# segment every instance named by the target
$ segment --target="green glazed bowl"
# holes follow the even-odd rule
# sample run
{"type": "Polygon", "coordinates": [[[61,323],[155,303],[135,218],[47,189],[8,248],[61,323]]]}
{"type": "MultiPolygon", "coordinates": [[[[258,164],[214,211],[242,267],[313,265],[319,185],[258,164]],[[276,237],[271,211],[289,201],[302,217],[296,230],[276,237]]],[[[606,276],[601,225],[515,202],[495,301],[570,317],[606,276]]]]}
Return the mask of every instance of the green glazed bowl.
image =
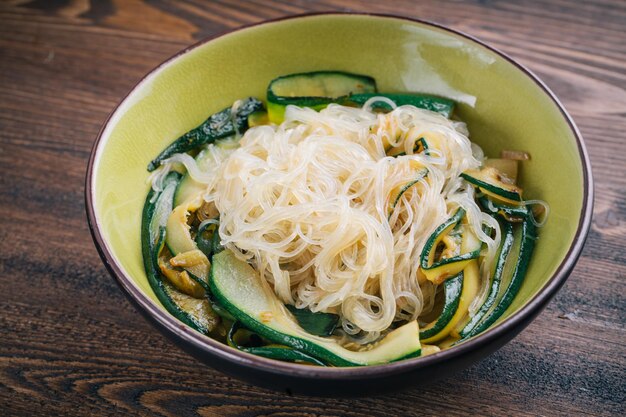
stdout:
{"type": "Polygon", "coordinates": [[[507,56],[469,36],[435,24],[391,16],[332,13],[300,16],[253,25],[194,45],[161,64],[137,84],[106,121],[93,147],[86,180],[87,213],[94,240],[106,266],[124,291],[143,314],[165,334],[198,359],[226,373],[263,386],[300,393],[342,395],[378,392],[434,379],[467,366],[503,345],[521,331],[542,309],[568,277],[579,255],[590,226],[593,196],[590,163],[579,131],[554,95],[536,76],[507,56]],[[264,98],[268,82],[281,74],[333,69],[375,76],[381,92],[424,92],[451,98],[459,102],[457,113],[467,124],[472,137],[490,156],[497,156],[502,149],[526,150],[533,159],[523,163],[520,180],[526,195],[547,201],[551,208],[547,224],[542,228],[525,282],[509,310],[492,328],[467,342],[433,355],[384,365],[352,368],[324,368],[275,361],[240,352],[198,333],[182,324],[164,310],[151,290],[144,271],[140,245],[140,222],[143,203],[149,188],[147,163],[175,138],[201,123],[208,115],[231,104],[234,100],[249,96],[264,98]]]}

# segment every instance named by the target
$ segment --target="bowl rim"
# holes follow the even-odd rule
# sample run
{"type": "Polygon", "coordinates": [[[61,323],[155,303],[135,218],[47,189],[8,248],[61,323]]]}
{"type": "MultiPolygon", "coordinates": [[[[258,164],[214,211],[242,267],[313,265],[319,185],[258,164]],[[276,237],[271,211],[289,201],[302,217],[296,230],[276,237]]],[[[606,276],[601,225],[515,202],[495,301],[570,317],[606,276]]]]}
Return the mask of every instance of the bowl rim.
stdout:
{"type": "Polygon", "coordinates": [[[108,115],[97,136],[90,153],[85,182],[85,205],[89,228],[97,250],[106,267],[126,294],[142,311],[168,330],[199,350],[243,366],[253,366],[259,370],[269,373],[311,378],[328,378],[338,380],[351,380],[366,377],[385,377],[429,366],[477,351],[482,345],[494,343],[517,326],[525,327],[526,319],[541,311],[567,279],[579,258],[590,228],[593,206],[594,187],[589,156],[581,134],[573,120],[557,97],[537,75],[505,53],[471,35],[431,21],[392,14],[330,11],[290,15],[242,26],[204,38],[176,53],[155,67],[138,81],[108,115]],[[456,347],[430,355],[391,363],[358,367],[316,367],[264,358],[234,349],[192,329],[161,308],[140,289],[117,262],[101,233],[94,206],[95,196],[94,170],[105,132],[119,111],[136,89],[165,66],[191,51],[216,39],[242,30],[289,20],[313,18],[326,16],[356,16],[377,19],[393,19],[439,29],[477,44],[496,54],[516,67],[535,83],[555,104],[574,135],[582,168],[583,180],[583,198],[581,212],[573,243],[555,272],[537,294],[504,321],[456,347]]]}

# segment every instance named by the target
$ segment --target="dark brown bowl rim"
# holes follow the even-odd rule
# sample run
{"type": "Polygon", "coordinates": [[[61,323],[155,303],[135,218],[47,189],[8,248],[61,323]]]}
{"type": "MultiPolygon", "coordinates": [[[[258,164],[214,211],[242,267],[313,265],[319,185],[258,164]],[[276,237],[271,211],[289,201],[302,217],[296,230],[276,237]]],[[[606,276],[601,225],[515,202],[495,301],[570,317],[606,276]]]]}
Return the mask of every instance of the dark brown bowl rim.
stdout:
{"type": "Polygon", "coordinates": [[[243,26],[202,40],[180,51],[156,67],[139,80],[110,113],[99,132],[91,151],[87,169],[85,188],[85,201],[89,227],[97,249],[107,268],[119,284],[144,312],[181,339],[200,350],[223,359],[270,373],[309,378],[329,378],[337,380],[348,380],[366,377],[383,377],[430,366],[477,350],[480,346],[494,342],[508,332],[519,326],[523,327],[525,318],[542,309],[564,283],[574,267],[580,254],[589,231],[592,213],[594,188],[589,157],[581,135],[574,122],[555,95],[534,73],[499,50],[466,33],[429,21],[390,14],[339,12],[329,12],[309,13],[283,17],[243,26]],[[467,39],[497,54],[518,68],[540,87],[554,103],[569,126],[576,139],[583,172],[583,202],[574,242],[556,271],[541,290],[527,303],[500,324],[458,346],[429,356],[380,365],[349,368],[318,367],[282,362],[253,355],[239,351],[201,334],[188,327],[160,308],[127,277],[107,246],[100,231],[94,208],[93,181],[95,159],[103,134],[111,119],[132,92],[148,77],[165,65],[192,50],[213,40],[237,31],[290,19],[297,19],[333,15],[343,16],[350,15],[399,20],[433,27],[467,39]]]}

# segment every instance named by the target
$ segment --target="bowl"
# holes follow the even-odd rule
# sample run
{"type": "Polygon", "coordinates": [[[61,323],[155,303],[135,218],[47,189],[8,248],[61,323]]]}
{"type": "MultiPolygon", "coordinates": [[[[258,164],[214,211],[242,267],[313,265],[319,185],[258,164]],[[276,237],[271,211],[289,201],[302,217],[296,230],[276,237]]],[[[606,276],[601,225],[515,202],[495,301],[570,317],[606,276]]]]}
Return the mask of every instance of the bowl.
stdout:
{"type": "Polygon", "coordinates": [[[532,321],[567,279],[580,253],[590,226],[593,196],[590,164],[581,135],[557,98],[536,76],[508,56],[470,36],[433,23],[392,16],[332,13],[296,16],[253,25],[200,42],[174,55],[143,78],[112,112],[102,128],[91,153],[86,180],[86,202],[89,225],[98,250],[107,268],[131,301],[166,336],[201,361],[225,373],[262,386],[293,393],[332,395],[362,395],[427,382],[466,367],[505,344],[532,321]],[[405,91],[424,92],[451,98],[459,102],[457,113],[467,124],[473,140],[483,147],[487,155],[497,155],[500,149],[528,150],[533,159],[524,163],[520,181],[529,196],[547,201],[551,209],[547,224],[542,228],[527,276],[515,301],[500,320],[488,330],[462,344],[432,355],[383,365],[349,368],[327,368],[280,362],[243,353],[192,330],[170,315],[158,302],[149,285],[143,267],[140,245],[140,222],[143,203],[149,187],[146,165],[164,146],[183,133],[198,125],[206,116],[231,104],[236,99],[249,96],[264,97],[268,82],[281,74],[330,69],[366,74],[376,78],[380,91],[405,91]]]}

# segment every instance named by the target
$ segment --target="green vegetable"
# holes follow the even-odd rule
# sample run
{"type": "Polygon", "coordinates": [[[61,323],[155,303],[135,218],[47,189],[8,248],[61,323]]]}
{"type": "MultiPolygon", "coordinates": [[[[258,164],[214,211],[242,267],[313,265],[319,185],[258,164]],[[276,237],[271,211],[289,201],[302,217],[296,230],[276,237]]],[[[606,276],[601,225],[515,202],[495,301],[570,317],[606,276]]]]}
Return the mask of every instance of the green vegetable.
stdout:
{"type": "Polygon", "coordinates": [[[470,183],[478,187],[486,194],[499,201],[511,204],[519,204],[522,200],[521,194],[523,190],[515,185],[504,181],[499,171],[493,168],[488,167],[480,170],[470,170],[463,172],[460,176],[470,183]]]}
{"type": "MultiPolygon", "coordinates": [[[[455,102],[449,99],[429,95],[421,94],[377,93],[366,93],[362,94],[353,94],[343,99],[341,104],[362,106],[366,102],[373,97],[384,97],[390,99],[398,106],[409,105],[439,113],[448,118],[452,116],[455,106],[455,102]]],[[[372,109],[387,111],[393,110],[390,105],[383,101],[377,101],[372,103],[372,109]]]]}
{"type": "Polygon", "coordinates": [[[212,143],[218,139],[245,132],[248,128],[248,117],[253,113],[263,109],[263,102],[251,97],[240,101],[238,106],[231,106],[226,108],[219,112],[212,115],[200,125],[180,137],[167,147],[153,160],[148,164],[148,171],[153,171],[160,165],[162,161],[177,153],[187,152],[208,143],[212,143]],[[234,115],[232,113],[233,107],[236,107],[234,115]]]}
{"type": "Polygon", "coordinates": [[[184,269],[202,279],[208,279],[208,274],[210,266],[210,262],[207,256],[201,251],[199,251],[196,243],[192,237],[188,220],[189,214],[199,209],[203,204],[202,196],[197,196],[196,198],[189,200],[175,208],[168,217],[166,224],[166,244],[172,254],[176,256],[181,255],[183,257],[192,253],[195,261],[184,269]]]}
{"type": "Polygon", "coordinates": [[[500,222],[502,233],[502,239],[496,263],[494,269],[491,274],[491,280],[489,292],[485,300],[479,309],[470,319],[464,327],[459,333],[462,339],[469,336],[473,329],[477,327],[480,321],[485,318],[488,313],[495,304],[500,293],[500,289],[507,259],[513,246],[514,241],[513,228],[511,224],[507,222],[500,222]]]}
{"type": "Polygon", "coordinates": [[[510,222],[520,222],[530,214],[529,209],[524,205],[512,206],[493,201],[484,195],[478,198],[479,203],[483,208],[484,210],[492,214],[498,214],[510,222]]]}
{"type": "MultiPolygon", "coordinates": [[[[445,319],[445,325],[440,327],[438,331],[433,334],[426,337],[420,337],[422,343],[429,344],[439,342],[450,336],[458,339],[458,335],[455,334],[458,328],[462,326],[467,317],[469,308],[472,302],[478,293],[480,286],[479,266],[476,260],[471,260],[460,274],[461,277],[459,281],[462,287],[461,292],[458,298],[458,306],[453,311],[453,313],[449,320],[445,319]]],[[[456,280],[458,276],[453,278],[449,278],[446,282],[450,280],[456,280]]],[[[452,296],[457,294],[450,294],[452,296]]]]}
{"type": "Polygon", "coordinates": [[[351,94],[376,92],[376,83],[374,79],[368,76],[336,71],[318,71],[314,72],[292,74],[279,77],[271,81],[267,91],[268,113],[270,122],[278,124],[282,123],[286,106],[291,104],[303,107],[309,107],[319,111],[331,103],[339,101],[338,99],[351,94]]]}
{"type": "Polygon", "coordinates": [[[442,311],[438,318],[420,330],[420,340],[426,340],[440,333],[450,322],[458,309],[463,286],[464,275],[461,273],[454,277],[447,279],[444,284],[445,299],[442,311]]]}
{"type": "MultiPolygon", "coordinates": [[[[243,329],[240,323],[235,321],[232,326],[227,335],[227,342],[229,346],[248,353],[272,359],[290,362],[303,362],[321,366],[326,366],[325,363],[311,356],[290,347],[282,345],[252,346],[247,347],[239,344],[236,340],[237,332],[243,329]]],[[[260,339],[260,336],[256,336],[260,339]]]]}
{"type": "Polygon", "coordinates": [[[288,346],[336,366],[353,366],[385,363],[420,355],[421,351],[417,322],[413,321],[398,328],[389,333],[370,350],[354,351],[343,348],[335,338],[323,338],[311,335],[299,326],[286,311],[284,306],[255,270],[245,262],[238,260],[230,250],[225,250],[213,256],[213,263],[209,284],[212,293],[218,302],[223,307],[246,327],[266,339],[279,344],[288,346]]]}
{"type": "Polygon", "coordinates": [[[470,331],[465,332],[465,338],[474,336],[484,331],[497,321],[509,307],[517,294],[523,282],[535,244],[537,238],[536,227],[529,215],[520,226],[516,227],[514,233],[514,243],[509,255],[506,260],[503,273],[503,278],[509,278],[509,282],[505,291],[501,294],[497,303],[474,328],[470,331]]]}
{"type": "Polygon", "coordinates": [[[200,250],[210,259],[213,253],[213,237],[217,230],[218,224],[214,223],[205,223],[199,227],[196,235],[195,242],[199,250],[200,250]]]}
{"type": "Polygon", "coordinates": [[[225,249],[224,248],[221,244],[221,239],[219,233],[219,228],[220,227],[216,228],[213,234],[211,244],[211,252],[212,256],[221,252],[225,249]]]}
{"type": "Polygon", "coordinates": [[[457,274],[466,267],[470,261],[479,257],[481,247],[481,243],[477,241],[470,251],[457,256],[442,259],[435,261],[437,248],[442,241],[451,231],[457,227],[465,215],[465,210],[460,207],[452,217],[435,229],[424,245],[420,258],[420,263],[421,269],[425,276],[430,280],[438,283],[446,278],[457,274]]]}
{"type": "Polygon", "coordinates": [[[151,189],[145,202],[142,216],[141,237],[143,261],[149,284],[160,302],[173,316],[201,333],[206,334],[213,330],[219,321],[207,300],[193,298],[178,291],[163,278],[158,265],[158,256],[164,245],[165,237],[165,224],[172,209],[174,192],[181,176],[176,173],[170,173],[165,179],[162,191],[156,192],[151,189]]]}
{"type": "Polygon", "coordinates": [[[286,305],[286,307],[294,316],[301,327],[311,334],[324,337],[332,335],[339,321],[339,316],[335,314],[319,312],[315,313],[308,309],[300,309],[290,305],[286,305]]]}

